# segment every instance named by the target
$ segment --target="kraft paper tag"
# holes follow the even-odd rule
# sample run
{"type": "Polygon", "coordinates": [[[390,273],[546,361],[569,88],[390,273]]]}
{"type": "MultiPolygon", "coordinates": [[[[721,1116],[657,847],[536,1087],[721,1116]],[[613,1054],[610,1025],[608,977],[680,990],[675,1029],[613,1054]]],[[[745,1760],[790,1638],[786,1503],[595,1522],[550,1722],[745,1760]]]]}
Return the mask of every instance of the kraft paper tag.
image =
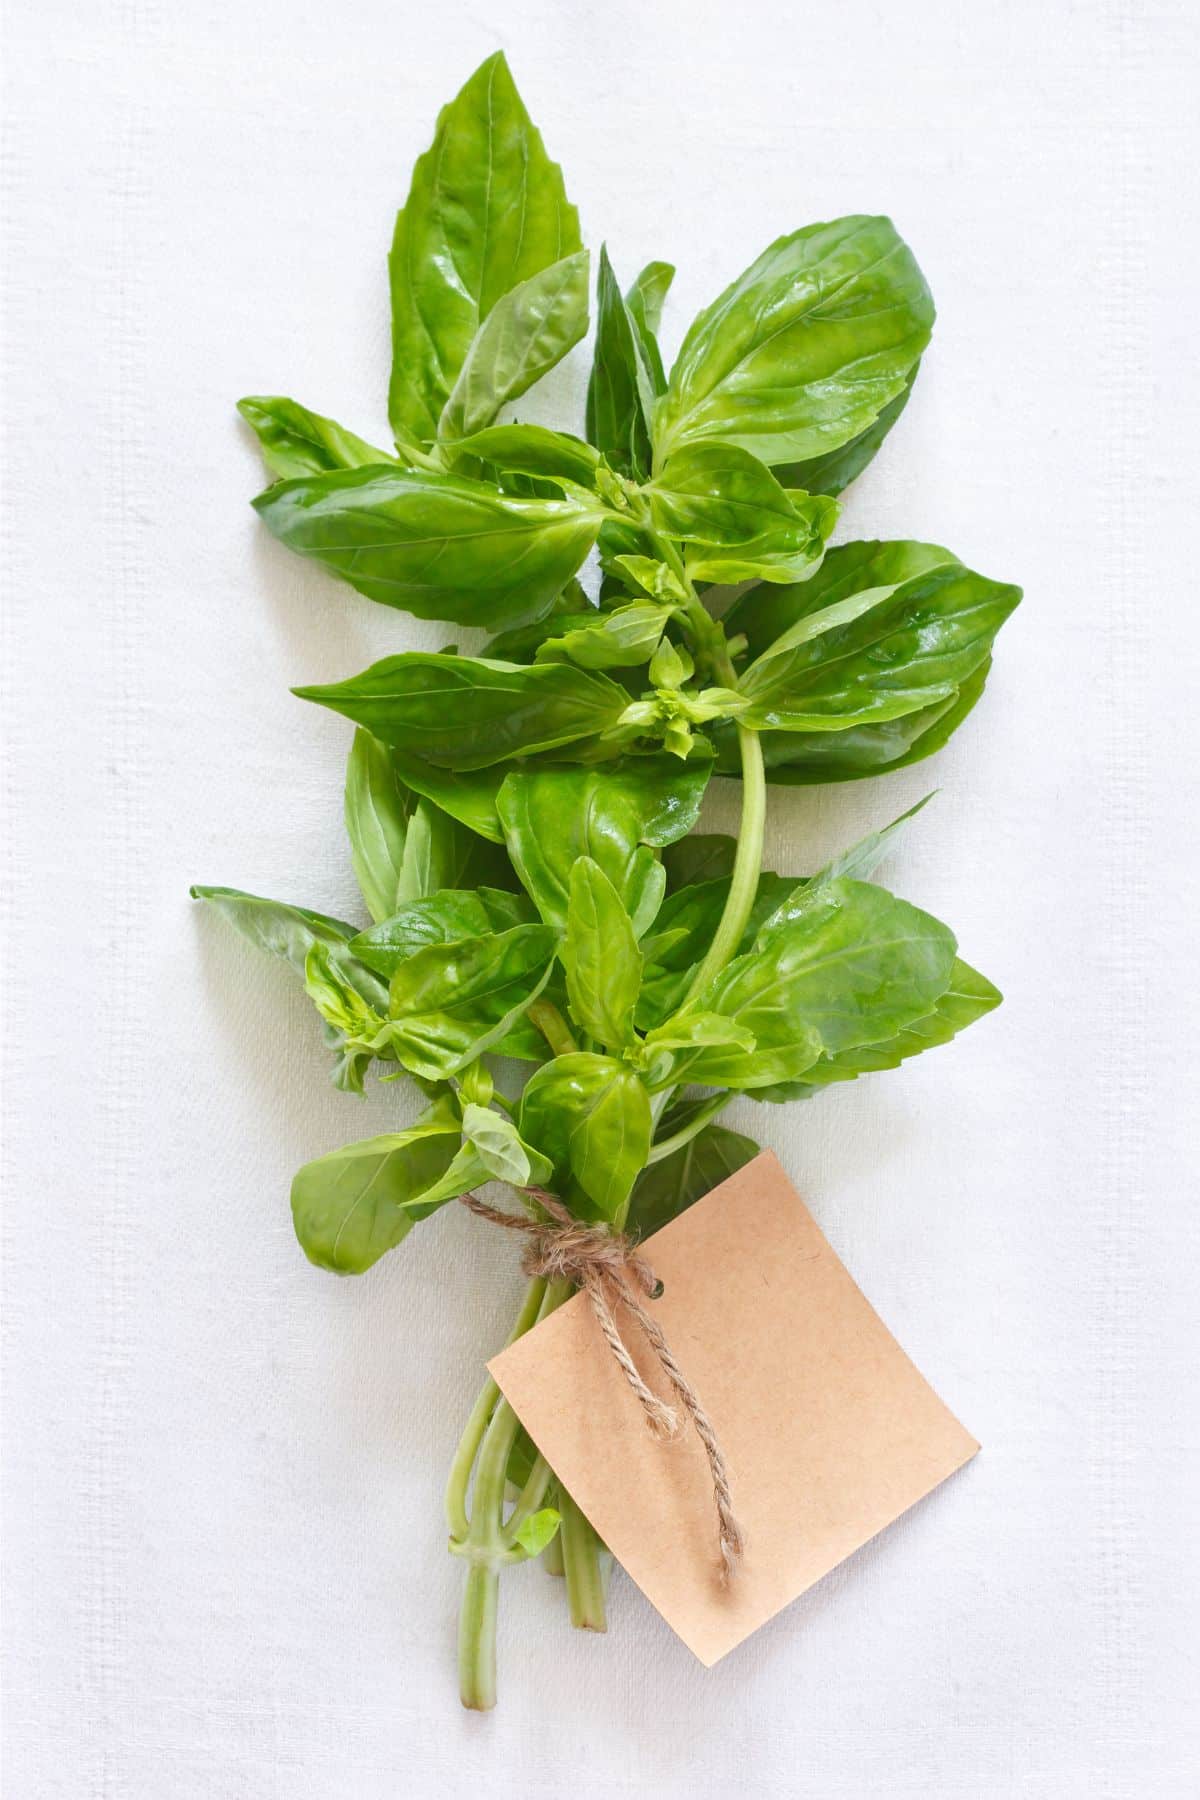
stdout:
{"type": "MultiPolygon", "coordinates": [[[[720,1583],[712,1485],[703,1451],[686,1421],[675,1439],[655,1438],[603,1339],[587,1297],[579,1294],[487,1365],[532,1438],[626,1571],[700,1660],[710,1666],[974,1456],[979,1446],[942,1403],[884,1326],[833,1251],[772,1154],[766,1151],[641,1245],[664,1290],[651,1306],[717,1431],[730,1471],[735,1509],[748,1543],[742,1566],[728,1587],[720,1583]]],[[[622,1308],[617,1314],[625,1341],[650,1387],[672,1398],[635,1324],[622,1308]]]]}

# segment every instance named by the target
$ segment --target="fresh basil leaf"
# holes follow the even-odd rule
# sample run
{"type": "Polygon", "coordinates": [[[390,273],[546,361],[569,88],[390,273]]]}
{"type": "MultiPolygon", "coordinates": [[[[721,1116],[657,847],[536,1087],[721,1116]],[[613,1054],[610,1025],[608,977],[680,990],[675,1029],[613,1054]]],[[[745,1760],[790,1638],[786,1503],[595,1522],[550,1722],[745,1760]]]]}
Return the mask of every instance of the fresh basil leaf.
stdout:
{"type": "Polygon", "coordinates": [[[554,1507],[545,1507],[523,1520],[514,1535],[514,1542],[531,1558],[537,1557],[546,1549],[558,1531],[561,1521],[560,1513],[554,1507]]]}
{"type": "Polygon", "coordinates": [[[737,850],[737,839],[727,834],[692,833],[664,849],[663,861],[667,872],[668,892],[674,892],[681,888],[731,874],[737,850]]]}
{"type": "Polygon", "coordinates": [[[801,916],[771,934],[762,946],[732,961],[696,999],[696,1009],[730,1017],[753,1033],[758,1045],[751,1055],[716,1050],[700,1053],[688,1078],[704,1085],[752,1088],[797,1079],[823,1054],[833,1054],[885,1038],[932,1011],[951,978],[956,947],[952,933],[936,919],[874,885],[848,880],[828,882],[801,916]]]}
{"type": "Polygon", "coordinates": [[[548,156],[521,100],[502,52],[486,60],[439,116],[432,147],[417,161],[407,202],[397,217],[389,264],[391,290],[393,359],[388,411],[396,434],[427,442],[435,438],[437,423],[478,329],[500,299],[520,283],[580,249],[578,216],[566,197],[561,170],[548,156]]]}
{"type": "Polygon", "coordinates": [[[258,437],[263,460],[270,472],[283,479],[369,465],[387,464],[395,460],[389,452],[380,450],[334,422],[283,396],[251,396],[237,402],[238,410],[258,437]]]}
{"type": "Polygon", "coordinates": [[[825,883],[849,877],[865,881],[870,877],[909,823],[934,796],[929,793],[887,825],[865,836],[846,850],[837,854],[812,876],[790,886],[782,902],[765,917],[759,915],[761,921],[752,935],[759,945],[775,930],[801,914],[819,893],[825,883]]]}
{"type": "Polygon", "coordinates": [[[386,996],[374,974],[360,967],[356,972],[358,979],[353,981],[348,974],[353,960],[340,948],[316,941],[305,958],[304,983],[307,993],[324,1021],[344,1040],[362,1040],[364,1045],[374,1038],[385,1022],[378,1008],[386,996]]]}
{"type": "Polygon", "coordinates": [[[428,800],[418,800],[410,820],[394,909],[448,889],[467,889],[483,883],[496,887],[515,887],[515,876],[504,849],[473,832],[428,800]]]}
{"type": "Polygon", "coordinates": [[[495,1045],[538,995],[550,977],[557,935],[543,925],[522,925],[501,933],[428,946],[403,962],[391,978],[388,1047],[405,1067],[432,1080],[452,1075],[495,1045]]]}
{"type": "Polygon", "coordinates": [[[647,663],[659,646],[673,609],[648,600],[589,615],[575,616],[570,631],[544,640],[535,653],[538,662],[569,660],[582,667],[599,669],[622,667],[632,668],[647,663]]]}
{"type": "Polygon", "coordinates": [[[952,561],[898,583],[866,588],[814,611],[805,600],[803,615],[741,674],[740,690],[751,703],[743,721],[760,729],[841,731],[846,726],[883,722],[953,698],[961,685],[988,656],[997,631],[1019,602],[1021,590],[980,576],[952,561]]]}
{"type": "Polygon", "coordinates": [[[652,459],[649,419],[655,396],[654,377],[645,357],[640,331],[621,293],[605,247],[601,248],[597,280],[597,317],[593,364],[587,393],[586,428],[588,439],[597,446],[613,469],[639,482],[650,474],[652,459]]]}
{"type": "MultiPolygon", "coordinates": [[[[696,820],[708,777],[708,764],[680,765],[664,757],[643,757],[594,768],[545,768],[510,774],[500,789],[498,805],[510,856],[522,882],[548,925],[565,928],[571,870],[579,856],[591,856],[611,881],[641,936],[654,918],[662,898],[664,875],[653,850],[684,836],[696,820]]],[[[567,665],[538,665],[548,670],[567,665]]]]}
{"type": "Polygon", "coordinates": [[[468,1102],[463,1106],[462,1123],[464,1141],[472,1146],[490,1177],[517,1187],[544,1186],[553,1173],[550,1161],[524,1143],[512,1121],[503,1115],[484,1106],[468,1102]]]}
{"type": "Polygon", "coordinates": [[[653,435],[660,460],[685,443],[711,438],[742,446],[768,464],[788,463],[833,451],[861,434],[900,393],[929,339],[935,314],[932,300],[918,265],[888,219],[857,216],[808,227],[777,240],[691,325],[656,412],[653,435]]]}
{"type": "Polygon", "coordinates": [[[585,504],[579,499],[524,499],[507,496],[488,483],[428,471],[375,466],[302,477],[274,485],[252,502],[271,533],[298,554],[314,559],[372,600],[425,617],[490,628],[521,623],[545,612],[592,548],[604,514],[599,503],[585,504]]]}
{"type": "MultiPolygon", "coordinates": [[[[706,545],[733,546],[772,536],[781,540],[814,533],[814,518],[804,518],[768,468],[753,455],[734,446],[711,442],[684,445],[670,457],[645,491],[657,531],[664,536],[706,545]]],[[[830,503],[821,500],[821,509],[828,509],[830,503]]],[[[830,525],[837,519],[835,507],[830,525]]]]}
{"type": "Polygon", "coordinates": [[[302,907],[267,899],[227,887],[195,885],[190,890],[191,897],[211,905],[246,938],[258,948],[285,961],[303,979],[308,954],[315,942],[344,948],[357,933],[359,927],[302,907]]]}
{"type": "Polygon", "coordinates": [[[649,374],[654,393],[661,394],[666,389],[666,378],[656,335],[660,324],[663,305],[675,273],[674,266],[658,260],[647,265],[641,270],[625,296],[626,307],[636,334],[643,364],[649,374]]]}
{"type": "Polygon", "coordinates": [[[586,333],[588,322],[589,253],[579,250],[522,281],[497,301],[475,334],[439,421],[438,436],[450,440],[465,438],[491,425],[502,406],[521,396],[564,357],[586,333]]]}
{"type": "Polygon", "coordinates": [[[602,675],[559,663],[525,666],[442,654],[413,652],[383,659],[347,682],[293,689],[299,697],[323,704],[366,726],[377,737],[434,765],[469,771],[556,748],[598,733],[614,725],[629,700],[625,691],[602,675]]]}
{"type": "Polygon", "coordinates": [[[473,891],[451,890],[436,892],[400,908],[393,916],[351,939],[350,949],[358,959],[387,980],[410,958],[429,945],[451,943],[503,932],[516,926],[535,922],[535,911],[525,896],[482,886],[473,891]]]}
{"type": "Polygon", "coordinates": [[[652,598],[671,606],[684,603],[688,597],[686,587],[674,570],[659,560],[639,555],[620,555],[611,558],[611,568],[626,578],[634,589],[642,591],[652,598]]]}
{"type": "MultiPolygon", "coordinates": [[[[628,1215],[628,1227],[642,1238],[657,1231],[759,1154],[759,1147],[750,1137],[711,1123],[675,1152],[641,1171],[634,1188],[628,1215]]],[[[670,1112],[663,1119],[659,1136],[668,1138],[677,1127],[670,1112]]]]}
{"type": "Polygon", "coordinates": [[[883,408],[871,425],[835,450],[775,469],[778,478],[785,487],[798,487],[810,493],[839,496],[869,465],[907,405],[920,365],[918,361],[913,367],[901,392],[883,408]]]}
{"type": "MultiPolygon", "coordinates": [[[[664,901],[655,921],[655,938],[669,940],[652,953],[649,943],[645,947],[646,967],[637,1014],[638,1028],[649,1031],[663,1024],[683,1003],[695,967],[702,960],[717,931],[729,895],[730,877],[724,876],[676,888],[664,901]]],[[[739,948],[739,954],[750,949],[764,920],[791,895],[797,884],[795,879],[764,871],[760,876],[755,897],[739,948]]]]}
{"type": "Polygon", "coordinates": [[[798,517],[795,525],[769,531],[744,543],[725,547],[688,546],[685,557],[688,575],[692,582],[731,586],[750,580],[783,584],[807,579],[820,564],[827,540],[837,521],[838,503],[824,497],[789,490],[787,497],[798,517]]]}
{"type": "Polygon", "coordinates": [[[649,1153],[651,1130],[650,1100],[644,1085],[629,1067],[609,1057],[582,1052],[558,1057],[535,1072],[526,1085],[520,1105],[519,1126],[522,1137],[549,1157],[568,1201],[572,1198],[571,1179],[605,1220],[616,1220],[649,1153]]]}
{"type": "Polygon", "coordinates": [[[727,634],[745,636],[750,659],[760,658],[799,622],[837,602],[868,592],[899,586],[940,568],[960,566],[956,557],[944,547],[911,540],[859,540],[838,546],[827,553],[820,569],[805,581],[785,586],[754,586],[736,598],[723,618],[727,634]]]}
{"type": "Polygon", "coordinates": [[[638,997],[643,966],[632,921],[614,885],[597,862],[587,855],[579,857],[571,870],[565,936],[559,952],[564,966],[572,1017],[587,1035],[608,1049],[619,1049],[633,1041],[633,1016],[638,997]]]}
{"type": "Polygon", "coordinates": [[[752,1098],[777,1102],[804,1097],[826,1086],[857,1079],[860,1075],[894,1068],[914,1055],[949,1042],[956,1034],[1000,1004],[1002,996],[994,986],[961,959],[955,959],[948,988],[939,997],[933,1010],[890,1037],[819,1058],[795,1084],[783,1084],[777,1089],[755,1090],[752,1098]]]}
{"type": "Polygon", "coordinates": [[[679,1014],[647,1033],[636,1059],[652,1091],[681,1085],[691,1079],[689,1071],[710,1051],[732,1051],[745,1059],[756,1049],[756,1037],[749,1028],[733,1019],[713,1012],[688,1011],[679,1014]]]}
{"type": "Polygon", "coordinates": [[[394,751],[361,728],[355,732],[347,765],[344,798],[344,815],[355,875],[372,918],[377,921],[389,918],[395,910],[409,822],[413,809],[413,798],[398,771],[394,751]]]}
{"type": "Polygon", "coordinates": [[[497,791],[504,776],[503,770],[494,768],[472,771],[442,768],[425,761],[414,753],[389,746],[396,770],[406,786],[416,794],[426,799],[473,832],[497,844],[504,842],[495,803],[497,791]]]}
{"type": "Polygon", "coordinates": [[[452,1101],[442,1097],[412,1127],[345,1146],[302,1166],[293,1180],[291,1200],[296,1236],[309,1259],[319,1266],[341,1274],[364,1272],[407,1235],[414,1223],[485,1176],[474,1157],[460,1154],[461,1126],[452,1101]]]}
{"type": "Polygon", "coordinates": [[[491,426],[444,446],[447,452],[473,458],[506,473],[514,472],[563,481],[589,488],[594,486],[601,459],[595,447],[570,434],[535,425],[514,423],[491,426]]]}

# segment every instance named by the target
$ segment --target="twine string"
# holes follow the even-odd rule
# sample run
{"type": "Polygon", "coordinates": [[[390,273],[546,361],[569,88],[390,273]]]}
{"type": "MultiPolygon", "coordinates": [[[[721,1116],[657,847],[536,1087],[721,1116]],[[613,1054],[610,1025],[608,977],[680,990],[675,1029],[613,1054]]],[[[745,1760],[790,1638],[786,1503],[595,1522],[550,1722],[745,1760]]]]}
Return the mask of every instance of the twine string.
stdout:
{"type": "Polygon", "coordinates": [[[661,1293],[661,1285],[628,1236],[579,1222],[556,1196],[536,1187],[524,1190],[548,1218],[542,1219],[501,1211],[468,1192],[459,1199],[475,1216],[527,1236],[521,1267],[528,1276],[567,1279],[586,1293],[611,1354],[640,1405],[650,1431],[661,1437],[675,1436],[679,1428],[679,1412],[653,1392],[642,1377],[622,1337],[615,1310],[622,1304],[635,1320],[701,1444],[708,1463],[717,1518],[722,1578],[728,1580],[735,1572],[744,1551],[744,1535],[734,1513],[728,1469],[716,1432],[692,1384],[678,1365],[665,1334],[645,1302],[661,1293]]]}

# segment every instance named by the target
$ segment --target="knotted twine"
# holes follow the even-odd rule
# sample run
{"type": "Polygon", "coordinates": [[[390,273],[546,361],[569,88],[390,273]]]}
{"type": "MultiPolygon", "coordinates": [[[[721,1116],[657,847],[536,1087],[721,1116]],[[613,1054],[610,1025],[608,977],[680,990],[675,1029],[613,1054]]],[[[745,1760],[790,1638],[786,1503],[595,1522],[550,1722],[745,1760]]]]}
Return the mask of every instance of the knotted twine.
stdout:
{"type": "Polygon", "coordinates": [[[722,1579],[727,1581],[735,1572],[744,1550],[744,1536],[733,1511],[729,1474],[716,1432],[694,1388],[680,1369],[663,1331],[641,1298],[656,1298],[663,1288],[628,1236],[580,1223],[556,1196],[535,1187],[525,1190],[549,1218],[541,1220],[496,1209],[468,1191],[459,1200],[478,1217],[528,1236],[521,1267],[529,1277],[565,1278],[586,1293],[609,1348],[642,1409],[647,1425],[656,1436],[673,1437],[680,1427],[677,1411],[653,1392],[641,1376],[620,1333],[614,1312],[622,1304],[635,1319],[703,1447],[710,1473],[717,1517],[722,1579]]]}

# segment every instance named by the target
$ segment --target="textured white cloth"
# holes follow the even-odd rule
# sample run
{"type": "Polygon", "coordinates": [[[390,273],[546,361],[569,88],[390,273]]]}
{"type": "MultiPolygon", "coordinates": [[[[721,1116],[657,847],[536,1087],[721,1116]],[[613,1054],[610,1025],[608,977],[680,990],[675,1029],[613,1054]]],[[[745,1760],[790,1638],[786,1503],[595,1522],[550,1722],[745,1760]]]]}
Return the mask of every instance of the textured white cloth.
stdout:
{"type": "MultiPolygon", "coordinates": [[[[1085,1800],[1192,1795],[1200,1756],[1195,1713],[1196,987],[1196,24],[1186,0],[978,0],[969,5],[506,4],[194,0],[8,0],[4,201],[8,870],[5,880],[5,1794],[12,1800],[386,1800],[401,1794],[1085,1800]],[[366,602],[273,544],[248,509],[260,470],[232,404],[244,392],[287,392],[370,437],[384,432],[390,220],[440,104],[499,42],[566,176],[593,247],[605,236],[625,278],[651,256],[679,262],[666,340],[776,233],[854,209],[892,213],[926,269],[942,315],[908,414],[848,503],[843,534],[926,537],[1027,590],[981,707],[939,760],[879,782],[771,795],[769,863],[796,871],[941,786],[886,870],[899,890],[948,919],[1008,1004],[952,1047],[801,1108],[736,1108],[736,1121],[776,1148],[837,1248],[922,1369],[985,1445],[974,1465],[712,1672],[702,1670],[619,1574],[607,1640],[570,1632],[557,1586],[535,1567],[505,1580],[498,1713],[462,1715],[452,1665],[459,1569],[445,1554],[440,1491],[461,1418],[518,1293],[513,1246],[452,1207],[364,1280],[341,1281],[308,1267],[292,1239],[286,1189],[297,1163],[413,1110],[394,1087],[359,1105],[333,1091],[310,1011],[290,979],[186,900],[190,880],[225,882],[344,914],[355,905],[339,818],[345,723],[287,694],[444,635],[366,602]]],[[[537,398],[540,415],[579,420],[583,353],[537,398]]]]}

